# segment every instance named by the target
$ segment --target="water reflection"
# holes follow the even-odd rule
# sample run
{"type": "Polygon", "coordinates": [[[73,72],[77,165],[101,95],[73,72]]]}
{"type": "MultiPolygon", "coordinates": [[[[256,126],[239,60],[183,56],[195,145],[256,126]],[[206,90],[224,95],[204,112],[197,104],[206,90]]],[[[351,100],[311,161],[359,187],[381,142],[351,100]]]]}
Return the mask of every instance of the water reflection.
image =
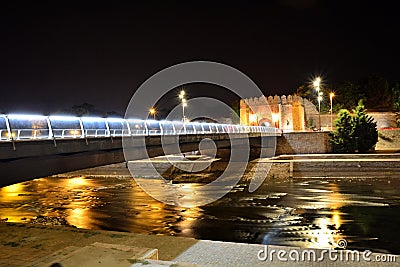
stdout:
{"type": "MultiPolygon", "coordinates": [[[[93,178],[78,176],[73,178],[47,178],[39,179],[0,188],[0,218],[15,222],[26,222],[38,215],[63,217],[71,224],[81,228],[98,229],[181,236],[215,240],[325,248],[334,247],[338,239],[345,238],[349,243],[349,249],[366,248],[400,253],[397,243],[400,235],[396,230],[399,224],[400,186],[385,182],[348,182],[313,180],[288,184],[264,184],[256,192],[247,193],[248,185],[241,182],[226,196],[207,206],[183,208],[169,205],[158,201],[149,196],[130,178],[101,177],[93,178]]],[[[197,200],[208,197],[200,189],[201,184],[189,183],[175,185],[159,193],[173,201],[184,203],[188,206],[193,206],[197,200]],[[184,197],[178,193],[187,191],[195,192],[190,198],[184,197]],[[180,189],[175,191],[170,188],[180,189]]],[[[152,183],[166,183],[153,178],[152,183]]]]}

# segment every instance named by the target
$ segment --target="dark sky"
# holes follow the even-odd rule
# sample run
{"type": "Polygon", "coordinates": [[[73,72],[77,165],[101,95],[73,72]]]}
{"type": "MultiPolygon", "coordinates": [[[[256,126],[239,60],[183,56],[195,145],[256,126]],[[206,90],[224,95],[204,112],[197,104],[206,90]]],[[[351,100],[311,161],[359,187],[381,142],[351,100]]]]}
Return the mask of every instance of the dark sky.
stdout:
{"type": "MultiPolygon", "coordinates": [[[[271,0],[267,1],[136,1],[31,1],[27,3],[16,1],[1,2],[0,13],[0,112],[17,112],[28,111],[36,113],[51,112],[85,102],[93,104],[99,109],[123,113],[136,88],[150,76],[168,66],[191,60],[209,60],[228,64],[240,70],[253,79],[266,95],[290,93],[314,75],[321,74],[331,83],[349,79],[356,80],[370,73],[378,73],[390,80],[399,79],[400,46],[398,9],[395,5],[396,1],[333,1],[311,0],[271,0]]],[[[196,92],[196,85],[188,88],[190,95],[208,94],[214,90],[196,92]]]]}

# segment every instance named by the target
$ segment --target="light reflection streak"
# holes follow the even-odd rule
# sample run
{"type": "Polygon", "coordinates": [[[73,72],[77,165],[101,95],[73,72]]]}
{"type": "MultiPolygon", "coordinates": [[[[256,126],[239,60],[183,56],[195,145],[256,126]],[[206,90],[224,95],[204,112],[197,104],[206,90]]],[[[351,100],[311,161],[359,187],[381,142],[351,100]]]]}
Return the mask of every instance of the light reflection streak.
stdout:
{"type": "Polygon", "coordinates": [[[321,197],[323,199],[319,204],[323,205],[319,208],[329,209],[330,217],[325,216],[314,220],[314,224],[315,224],[321,228],[317,232],[316,242],[312,246],[316,246],[319,248],[326,248],[337,247],[336,241],[343,237],[339,229],[342,224],[341,215],[339,209],[344,205],[347,200],[345,196],[341,194],[339,189],[336,184],[332,183],[330,186],[331,190],[324,192],[320,191],[321,197]]]}

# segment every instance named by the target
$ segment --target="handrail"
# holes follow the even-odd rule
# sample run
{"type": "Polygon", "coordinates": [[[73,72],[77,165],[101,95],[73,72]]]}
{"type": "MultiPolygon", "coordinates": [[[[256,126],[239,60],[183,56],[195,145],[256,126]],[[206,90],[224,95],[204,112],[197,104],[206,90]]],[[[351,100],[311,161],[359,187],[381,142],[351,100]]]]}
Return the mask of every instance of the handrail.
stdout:
{"type": "Polygon", "coordinates": [[[192,122],[186,123],[175,121],[134,120],[138,127],[132,127],[128,124],[131,119],[101,118],[79,117],[65,117],[64,121],[62,116],[51,117],[53,116],[13,115],[0,115],[0,118],[5,118],[7,125],[6,129],[0,128],[0,142],[11,141],[36,140],[41,140],[76,139],[114,137],[151,136],[170,135],[214,134],[260,133],[264,135],[274,136],[282,134],[281,130],[273,127],[261,126],[253,126],[229,124],[204,123],[192,122]],[[85,128],[85,123],[90,121],[97,122],[104,122],[104,128],[85,128]],[[40,120],[44,120],[41,125],[47,125],[47,128],[41,127],[29,128],[28,126],[20,128],[18,123],[22,124],[27,123],[33,125],[40,120]],[[77,127],[58,128],[53,125],[61,126],[63,122],[67,124],[73,121],[79,122],[77,127]]]}

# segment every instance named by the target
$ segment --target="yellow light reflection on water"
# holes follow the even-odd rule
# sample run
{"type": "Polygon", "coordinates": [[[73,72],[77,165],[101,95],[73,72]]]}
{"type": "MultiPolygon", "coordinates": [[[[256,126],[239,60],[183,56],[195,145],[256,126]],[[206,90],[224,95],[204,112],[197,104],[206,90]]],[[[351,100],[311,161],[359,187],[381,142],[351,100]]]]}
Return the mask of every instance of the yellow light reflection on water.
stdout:
{"type": "Polygon", "coordinates": [[[22,197],[20,196],[24,191],[24,186],[20,183],[16,184],[15,184],[0,188],[0,202],[15,202],[22,199],[22,197]]]}
{"type": "Polygon", "coordinates": [[[316,224],[322,229],[318,232],[317,243],[318,247],[322,248],[333,247],[337,247],[336,241],[342,237],[338,230],[342,224],[341,214],[339,210],[346,202],[346,197],[342,194],[341,194],[337,184],[332,184],[330,188],[331,188],[331,193],[327,197],[326,206],[323,208],[329,208],[331,216],[317,219],[316,224]],[[331,228],[334,227],[334,229],[331,228]]]}
{"type": "MultiPolygon", "coordinates": [[[[0,188],[0,203],[11,203],[9,205],[15,205],[20,202],[25,200],[30,197],[24,195],[25,192],[23,183],[18,183],[0,188]]],[[[4,207],[0,209],[0,219],[5,219],[6,217],[8,222],[22,222],[21,218],[28,218],[34,215],[34,212],[25,211],[21,209],[17,209],[12,207],[4,207]]]]}
{"type": "Polygon", "coordinates": [[[333,210],[332,213],[332,219],[336,229],[339,229],[342,223],[341,222],[340,212],[337,210],[333,210]]]}
{"type": "Polygon", "coordinates": [[[12,193],[10,194],[15,193],[13,194],[17,193],[17,194],[22,191],[23,187],[24,186],[20,183],[16,184],[15,184],[3,187],[4,188],[1,188],[2,193],[12,193]]]}
{"type": "Polygon", "coordinates": [[[78,176],[80,177],[75,177],[67,179],[67,187],[72,188],[76,187],[77,186],[87,185],[88,183],[85,176],[78,176]]]}
{"type": "Polygon", "coordinates": [[[68,214],[67,221],[71,224],[79,228],[90,228],[90,217],[88,212],[87,209],[81,208],[79,208],[69,209],[68,214]]]}
{"type": "MultiPolygon", "coordinates": [[[[92,219],[91,214],[87,208],[88,203],[82,200],[82,199],[78,194],[70,203],[68,206],[69,207],[68,212],[67,218],[66,218],[69,223],[79,228],[90,228],[92,219]]],[[[81,191],[81,187],[90,185],[90,181],[84,176],[80,176],[76,177],[65,179],[64,185],[67,192],[81,191]]]]}
{"type": "MultiPolygon", "coordinates": [[[[131,220],[132,225],[136,225],[135,227],[152,233],[174,235],[180,233],[184,235],[190,236],[193,228],[196,223],[196,219],[201,215],[202,211],[199,207],[184,208],[177,206],[173,206],[157,200],[148,195],[144,189],[140,190],[138,185],[136,185],[139,190],[132,190],[130,196],[133,201],[131,201],[132,205],[129,210],[133,210],[138,213],[132,217],[131,220]],[[138,206],[137,203],[146,203],[146,205],[138,206]]],[[[186,207],[188,203],[194,203],[195,199],[191,196],[190,199],[182,198],[182,191],[194,189],[197,185],[187,184],[181,185],[172,185],[159,190],[159,185],[154,185],[154,188],[150,187],[145,187],[159,198],[164,199],[178,203],[184,203],[186,207]]]]}

